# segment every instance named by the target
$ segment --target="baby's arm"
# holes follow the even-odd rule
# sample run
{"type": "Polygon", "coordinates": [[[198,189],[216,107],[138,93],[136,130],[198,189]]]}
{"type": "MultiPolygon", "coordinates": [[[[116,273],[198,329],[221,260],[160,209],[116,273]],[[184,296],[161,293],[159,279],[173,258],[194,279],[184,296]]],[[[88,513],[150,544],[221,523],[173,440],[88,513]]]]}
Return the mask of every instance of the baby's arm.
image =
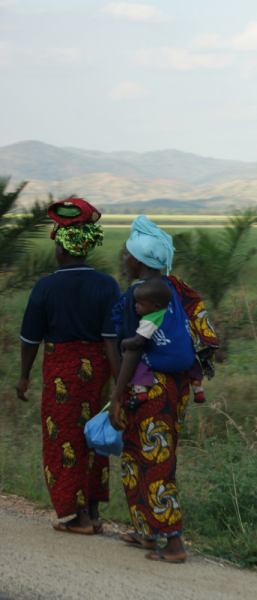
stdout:
{"type": "Polygon", "coordinates": [[[123,339],[121,343],[121,349],[123,353],[124,353],[126,349],[135,350],[136,350],[143,347],[145,343],[146,339],[146,338],[137,333],[134,337],[123,339]]]}

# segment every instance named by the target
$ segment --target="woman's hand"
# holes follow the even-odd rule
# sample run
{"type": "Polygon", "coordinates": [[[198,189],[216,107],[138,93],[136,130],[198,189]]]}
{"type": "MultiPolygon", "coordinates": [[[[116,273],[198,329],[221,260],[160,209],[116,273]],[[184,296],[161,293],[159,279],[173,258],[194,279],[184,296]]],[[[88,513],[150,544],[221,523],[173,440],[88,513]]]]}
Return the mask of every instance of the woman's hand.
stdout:
{"type": "Polygon", "coordinates": [[[30,372],[38,351],[39,344],[32,344],[25,342],[22,339],[21,344],[21,375],[16,387],[17,397],[24,402],[28,402],[28,398],[25,395],[30,382],[29,378],[30,372]]]}
{"type": "Polygon", "coordinates": [[[121,420],[121,409],[119,401],[115,395],[113,393],[110,398],[111,403],[110,405],[109,412],[109,416],[110,422],[113,428],[117,431],[124,430],[125,428],[121,420]]]}
{"type": "Polygon", "coordinates": [[[25,395],[26,392],[30,382],[30,380],[25,378],[21,377],[18,382],[16,388],[17,397],[23,401],[28,403],[28,399],[25,395]]]}
{"type": "Polygon", "coordinates": [[[124,430],[126,425],[123,425],[121,418],[120,399],[136,368],[140,360],[142,353],[142,346],[140,349],[132,351],[128,348],[125,352],[120,371],[115,387],[110,397],[111,406],[110,404],[109,414],[110,422],[113,428],[117,431],[124,430]]]}

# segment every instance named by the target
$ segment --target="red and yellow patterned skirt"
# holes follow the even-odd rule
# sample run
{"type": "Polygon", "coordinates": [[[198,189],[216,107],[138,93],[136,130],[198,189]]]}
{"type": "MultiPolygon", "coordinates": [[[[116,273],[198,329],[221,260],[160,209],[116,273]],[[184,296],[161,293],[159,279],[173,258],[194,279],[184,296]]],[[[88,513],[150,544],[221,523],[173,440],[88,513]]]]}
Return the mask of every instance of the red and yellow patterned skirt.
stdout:
{"type": "Polygon", "coordinates": [[[129,396],[129,387],[122,397],[122,416],[125,426],[123,437],[123,450],[121,458],[122,479],[133,525],[138,534],[148,540],[164,537],[168,538],[182,533],[182,522],[175,477],[176,469],[176,452],[178,440],[183,426],[189,394],[188,378],[185,374],[167,375],[155,372],[155,383],[148,394],[148,400],[132,411],[126,408],[125,403],[129,396]]]}
{"type": "Polygon", "coordinates": [[[110,366],[105,356],[103,342],[88,342],[76,341],[67,343],[46,343],[43,364],[43,379],[44,383],[41,414],[43,430],[43,451],[44,471],[47,485],[53,506],[59,518],[74,514],[88,507],[89,501],[109,501],[109,463],[108,459],[88,449],[84,433],[84,427],[86,422],[100,411],[100,407],[108,401],[111,378],[110,366]]]}

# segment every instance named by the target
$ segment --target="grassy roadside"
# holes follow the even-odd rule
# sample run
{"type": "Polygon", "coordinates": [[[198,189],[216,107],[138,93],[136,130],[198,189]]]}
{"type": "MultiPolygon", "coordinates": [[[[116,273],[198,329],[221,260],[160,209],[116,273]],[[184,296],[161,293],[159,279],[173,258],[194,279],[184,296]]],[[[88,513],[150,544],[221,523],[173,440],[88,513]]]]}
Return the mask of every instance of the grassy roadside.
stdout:
{"type": "MultiPolygon", "coordinates": [[[[215,379],[204,384],[208,403],[202,406],[195,405],[191,399],[178,453],[178,484],[183,514],[185,535],[199,550],[227,558],[242,565],[249,565],[257,555],[256,460],[257,456],[256,427],[257,404],[255,363],[248,360],[247,353],[242,364],[241,358],[233,355],[233,342],[230,350],[231,364],[219,365],[215,379]],[[244,374],[244,364],[247,368],[244,374]]],[[[42,460],[40,414],[41,384],[41,355],[36,361],[33,371],[28,404],[19,403],[16,399],[14,389],[19,369],[19,353],[14,332],[8,323],[9,338],[5,338],[4,366],[1,365],[0,446],[0,493],[13,493],[37,502],[42,506],[51,506],[43,475],[42,460]]],[[[129,516],[120,477],[119,459],[111,457],[111,496],[109,505],[102,504],[102,516],[117,522],[129,523],[129,516]]],[[[249,346],[249,353],[253,355],[254,347],[252,342],[249,346]]],[[[244,341],[239,348],[243,351],[244,341]]]]}
{"type": "MultiPolygon", "coordinates": [[[[205,391],[208,402],[202,406],[195,405],[191,399],[178,453],[178,483],[183,514],[185,536],[199,549],[227,558],[244,566],[257,563],[257,505],[256,500],[257,478],[256,464],[257,452],[257,419],[256,354],[257,346],[244,304],[242,292],[239,288],[227,296],[223,311],[232,328],[227,362],[218,366],[215,378],[209,382],[205,381],[205,391]]],[[[19,373],[19,327],[30,289],[3,295],[0,302],[0,350],[1,354],[0,375],[1,379],[0,400],[0,492],[21,495],[44,506],[51,506],[45,485],[42,468],[41,431],[40,420],[42,347],[33,369],[28,404],[23,404],[15,399],[15,386],[19,373]]],[[[119,459],[111,458],[111,497],[109,506],[102,505],[102,516],[118,522],[130,522],[120,478],[119,459]]],[[[114,259],[127,236],[129,230],[114,231],[108,228],[105,239],[104,256],[116,276],[118,267],[114,259]]],[[[242,277],[242,283],[251,299],[255,297],[256,256],[251,259],[242,277]]],[[[100,257],[103,249],[97,249],[100,257]]],[[[40,246],[46,243],[43,239],[40,246]]]]}

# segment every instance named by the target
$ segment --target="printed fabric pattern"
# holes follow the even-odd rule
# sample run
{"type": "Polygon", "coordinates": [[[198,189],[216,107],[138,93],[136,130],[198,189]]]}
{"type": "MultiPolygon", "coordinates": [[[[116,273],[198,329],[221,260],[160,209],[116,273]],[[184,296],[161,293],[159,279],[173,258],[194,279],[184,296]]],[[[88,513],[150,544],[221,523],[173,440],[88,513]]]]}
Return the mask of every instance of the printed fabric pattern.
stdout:
{"type": "Polygon", "coordinates": [[[45,349],[43,365],[43,374],[44,386],[43,390],[41,415],[43,430],[43,455],[44,471],[46,482],[53,506],[59,519],[76,513],[88,507],[89,500],[102,501],[109,501],[109,459],[88,449],[84,434],[84,427],[86,422],[100,411],[101,407],[108,401],[112,380],[111,373],[102,342],[90,342],[76,341],[74,342],[53,344],[49,343],[45,344],[45,349]]]}
{"type": "Polygon", "coordinates": [[[219,348],[219,344],[213,328],[210,322],[207,310],[200,296],[193,289],[177,276],[169,276],[165,278],[173,285],[177,292],[183,307],[188,316],[191,334],[195,352],[199,358],[203,373],[205,375],[210,379],[215,375],[215,351],[219,348]]]}
{"type": "Polygon", "coordinates": [[[131,517],[136,532],[143,538],[153,540],[162,537],[173,537],[182,533],[182,521],[175,476],[176,470],[176,462],[177,444],[184,422],[189,394],[189,387],[188,378],[185,374],[177,375],[165,375],[161,373],[155,372],[154,385],[148,393],[148,400],[142,404],[134,411],[127,409],[125,405],[131,394],[131,387],[128,386],[122,397],[122,417],[125,428],[123,435],[123,451],[121,457],[121,466],[122,480],[131,517]]]}

